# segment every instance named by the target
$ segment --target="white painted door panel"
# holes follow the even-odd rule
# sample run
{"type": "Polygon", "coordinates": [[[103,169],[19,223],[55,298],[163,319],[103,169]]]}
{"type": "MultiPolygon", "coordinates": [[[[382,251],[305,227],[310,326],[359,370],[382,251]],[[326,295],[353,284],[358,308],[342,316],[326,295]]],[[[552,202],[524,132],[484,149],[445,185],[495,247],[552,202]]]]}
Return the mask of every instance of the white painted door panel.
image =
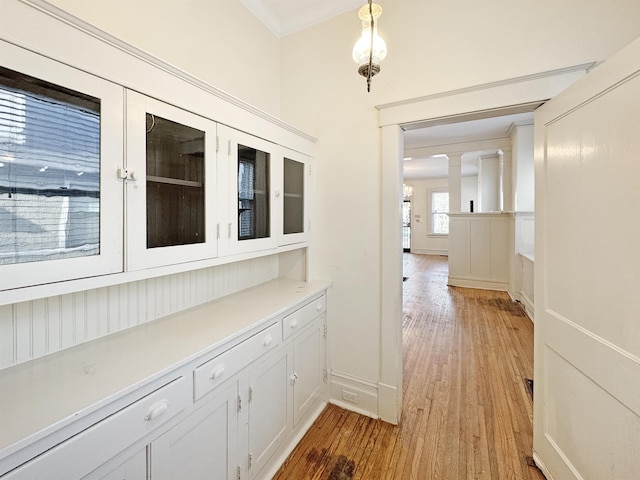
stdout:
{"type": "Polygon", "coordinates": [[[536,459],[551,479],[607,479],[628,480],[640,478],[640,323],[640,223],[637,208],[640,203],[640,160],[638,153],[640,132],[640,44],[638,40],[536,112],[536,153],[535,356],[534,447],[536,459]]]}
{"type": "Polygon", "coordinates": [[[200,400],[201,407],[151,444],[150,451],[151,478],[155,480],[175,480],[181,478],[192,480],[222,480],[234,478],[236,470],[237,454],[237,383],[234,383],[209,398],[200,400]]]}
{"type": "Polygon", "coordinates": [[[324,364],[322,332],[323,317],[318,317],[308,328],[304,333],[294,340],[294,398],[293,402],[294,414],[294,427],[302,419],[315,403],[321,394],[323,385],[322,374],[324,364]]]}

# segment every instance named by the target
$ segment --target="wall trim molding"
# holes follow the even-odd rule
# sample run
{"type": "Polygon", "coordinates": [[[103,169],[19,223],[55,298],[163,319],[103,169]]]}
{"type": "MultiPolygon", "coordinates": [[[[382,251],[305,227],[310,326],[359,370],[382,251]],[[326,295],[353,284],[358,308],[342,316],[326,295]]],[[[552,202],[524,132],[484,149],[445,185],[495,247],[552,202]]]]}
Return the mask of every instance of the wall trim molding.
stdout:
{"type": "Polygon", "coordinates": [[[527,315],[531,320],[531,321],[535,323],[534,317],[535,313],[534,302],[525,292],[521,291],[519,294],[520,299],[520,303],[521,303],[527,315]]]}
{"type": "Polygon", "coordinates": [[[421,97],[376,106],[379,112],[379,126],[401,125],[405,128],[416,128],[424,126],[442,125],[462,121],[499,116],[515,113],[530,112],[553,97],[584,76],[595,66],[596,62],[591,62],[557,69],[433,94],[421,97]]]}
{"type": "Polygon", "coordinates": [[[597,61],[585,63],[536,73],[522,76],[465,87],[414,98],[397,101],[375,106],[379,110],[384,110],[406,105],[409,105],[426,101],[458,95],[486,90],[501,87],[514,85],[520,83],[527,82],[579,72],[588,72],[597,65],[597,61]]]}
{"type": "Polygon", "coordinates": [[[446,249],[414,249],[412,248],[410,253],[427,255],[444,256],[448,256],[448,250],[446,249]]]}

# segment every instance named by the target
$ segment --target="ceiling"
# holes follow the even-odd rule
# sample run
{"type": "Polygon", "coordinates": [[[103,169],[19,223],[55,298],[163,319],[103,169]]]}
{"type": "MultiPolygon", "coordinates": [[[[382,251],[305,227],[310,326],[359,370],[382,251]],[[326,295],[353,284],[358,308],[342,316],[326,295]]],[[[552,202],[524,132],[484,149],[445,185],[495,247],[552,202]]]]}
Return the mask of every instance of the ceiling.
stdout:
{"type": "Polygon", "coordinates": [[[358,8],[365,4],[367,0],[241,0],[243,4],[257,16],[269,29],[279,37],[285,36],[317,24],[336,16],[358,8]]]}
{"type": "MultiPolygon", "coordinates": [[[[508,138],[513,124],[520,125],[533,123],[533,112],[525,112],[488,118],[483,118],[453,123],[438,124],[431,126],[412,125],[406,126],[403,134],[405,151],[404,172],[404,179],[431,178],[444,178],[448,176],[448,160],[445,153],[460,150],[460,143],[475,141],[494,140],[508,138]],[[428,147],[429,156],[420,153],[420,149],[428,147]]],[[[462,157],[462,176],[472,176],[477,175],[477,159],[482,156],[496,156],[498,148],[492,149],[466,151],[462,157]]]]}

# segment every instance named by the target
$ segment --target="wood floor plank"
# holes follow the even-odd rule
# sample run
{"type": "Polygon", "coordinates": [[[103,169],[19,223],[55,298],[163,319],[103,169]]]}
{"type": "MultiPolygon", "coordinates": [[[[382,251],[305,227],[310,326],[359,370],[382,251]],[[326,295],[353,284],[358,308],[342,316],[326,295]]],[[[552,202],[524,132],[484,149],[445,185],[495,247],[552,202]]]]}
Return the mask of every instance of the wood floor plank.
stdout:
{"type": "Polygon", "coordinates": [[[400,424],[395,426],[329,405],[285,462],[274,478],[280,480],[545,480],[540,472],[526,463],[532,451],[532,401],[524,380],[533,376],[533,325],[518,304],[513,303],[506,293],[446,286],[448,269],[446,257],[404,254],[404,274],[409,278],[404,284],[403,347],[403,412],[400,424]]]}

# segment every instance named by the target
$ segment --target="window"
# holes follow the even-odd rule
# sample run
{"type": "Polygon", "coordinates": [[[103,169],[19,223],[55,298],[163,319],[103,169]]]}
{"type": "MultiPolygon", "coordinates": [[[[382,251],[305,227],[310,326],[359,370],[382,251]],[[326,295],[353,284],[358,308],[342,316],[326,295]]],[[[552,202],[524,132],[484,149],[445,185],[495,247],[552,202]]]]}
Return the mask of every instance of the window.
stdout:
{"type": "Polygon", "coordinates": [[[0,264],[12,264],[74,257],[99,255],[100,249],[100,100],[0,67],[0,264]]]}
{"type": "Polygon", "coordinates": [[[438,235],[448,235],[449,229],[449,219],[448,214],[449,206],[449,195],[447,191],[431,191],[431,234],[438,235]]]}
{"type": "Polygon", "coordinates": [[[254,148],[238,145],[238,240],[265,238],[270,236],[269,228],[270,224],[269,215],[269,154],[254,148]]]}

